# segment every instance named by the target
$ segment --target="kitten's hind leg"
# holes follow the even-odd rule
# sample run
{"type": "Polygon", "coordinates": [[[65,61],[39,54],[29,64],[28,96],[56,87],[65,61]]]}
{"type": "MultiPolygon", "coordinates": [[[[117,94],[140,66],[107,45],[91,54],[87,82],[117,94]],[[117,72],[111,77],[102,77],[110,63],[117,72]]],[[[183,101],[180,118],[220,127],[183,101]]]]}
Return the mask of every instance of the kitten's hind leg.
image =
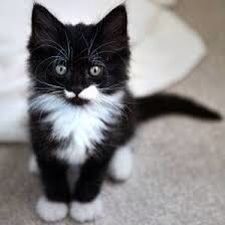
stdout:
{"type": "Polygon", "coordinates": [[[28,165],[28,169],[30,173],[35,175],[39,175],[39,168],[37,163],[36,156],[33,154],[32,154],[29,159],[28,165]]]}
{"type": "Polygon", "coordinates": [[[110,163],[109,168],[109,175],[111,179],[117,182],[121,182],[125,181],[131,176],[133,164],[133,156],[131,144],[130,143],[123,146],[116,150],[116,151],[110,163]]]}

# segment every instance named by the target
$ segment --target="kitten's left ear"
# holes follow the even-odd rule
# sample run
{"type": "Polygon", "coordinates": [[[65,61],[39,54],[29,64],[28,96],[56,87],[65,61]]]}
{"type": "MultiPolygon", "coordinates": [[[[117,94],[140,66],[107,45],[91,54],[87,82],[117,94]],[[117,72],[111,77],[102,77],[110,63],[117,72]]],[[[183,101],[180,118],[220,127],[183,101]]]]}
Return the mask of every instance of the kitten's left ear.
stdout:
{"type": "Polygon", "coordinates": [[[110,42],[113,47],[121,48],[119,47],[123,46],[128,43],[128,35],[127,28],[128,24],[127,13],[126,8],[124,4],[118,6],[105,16],[101,22],[100,20],[101,29],[104,41],[110,42]]]}

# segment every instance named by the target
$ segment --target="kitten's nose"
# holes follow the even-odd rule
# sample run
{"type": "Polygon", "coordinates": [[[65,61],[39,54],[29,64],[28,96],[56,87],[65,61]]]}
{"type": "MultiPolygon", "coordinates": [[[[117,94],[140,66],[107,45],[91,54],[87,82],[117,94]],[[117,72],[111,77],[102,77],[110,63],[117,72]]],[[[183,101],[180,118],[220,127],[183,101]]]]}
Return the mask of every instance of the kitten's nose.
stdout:
{"type": "Polygon", "coordinates": [[[79,87],[74,87],[73,86],[72,91],[78,96],[81,91],[82,91],[82,87],[78,86],[79,87]]]}

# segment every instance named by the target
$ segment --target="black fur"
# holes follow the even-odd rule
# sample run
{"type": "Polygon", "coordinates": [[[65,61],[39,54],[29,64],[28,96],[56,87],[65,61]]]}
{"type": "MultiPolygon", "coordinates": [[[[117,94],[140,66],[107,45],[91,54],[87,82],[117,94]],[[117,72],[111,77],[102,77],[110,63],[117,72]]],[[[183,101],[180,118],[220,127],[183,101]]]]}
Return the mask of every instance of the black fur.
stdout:
{"type": "Polygon", "coordinates": [[[189,99],[185,97],[179,96],[175,94],[164,93],[160,93],[151,96],[140,98],[135,99],[136,103],[137,118],[139,122],[143,122],[148,119],[152,119],[154,118],[171,114],[184,115],[203,120],[207,120],[218,121],[222,119],[221,115],[219,114],[215,111],[211,109],[205,107],[193,100],[189,99]]]}
{"type": "Polygon", "coordinates": [[[121,5],[115,9],[101,21],[97,24],[93,25],[89,25],[79,24],[75,26],[69,25],[64,25],[60,22],[43,7],[35,3],[32,16],[32,34],[28,46],[30,52],[29,67],[31,78],[34,82],[33,88],[34,92],[41,87],[46,86],[43,82],[53,85],[61,84],[68,90],[74,91],[83,89],[93,83],[98,83],[100,88],[104,88],[106,93],[110,93],[119,88],[125,86],[124,84],[127,79],[127,72],[130,54],[129,45],[129,40],[127,34],[127,19],[125,6],[121,5]],[[88,70],[93,64],[102,66],[104,69],[104,75],[100,79],[88,76],[88,70]],[[63,79],[54,72],[54,67],[61,60],[68,65],[68,71],[63,79]],[[48,57],[60,56],[59,60],[52,60],[56,58],[48,58],[48,57]],[[116,89],[110,88],[116,86],[116,89]]]}
{"type": "MultiPolygon", "coordinates": [[[[52,130],[52,124],[43,122],[48,114],[37,109],[29,109],[30,121],[30,133],[33,150],[36,155],[41,174],[45,195],[52,201],[68,202],[74,200],[82,202],[88,202],[94,199],[100,191],[105,174],[109,163],[113,155],[119,146],[123,145],[131,139],[134,133],[136,124],[136,118],[140,121],[149,117],[153,117],[159,114],[179,112],[180,113],[185,110],[184,114],[193,115],[188,106],[193,106],[188,100],[180,101],[176,96],[171,96],[157,95],[148,99],[144,99],[134,100],[128,90],[126,85],[130,56],[129,40],[127,32],[127,19],[126,10],[123,5],[117,7],[102,20],[98,24],[89,25],[79,24],[75,26],[71,25],[64,25],[43,7],[39,4],[35,4],[33,9],[32,20],[32,33],[29,41],[28,48],[30,54],[28,62],[31,84],[31,92],[29,100],[31,102],[39,95],[45,93],[56,95],[60,98],[64,98],[63,94],[58,91],[57,87],[59,86],[75,93],[80,91],[92,84],[98,85],[101,91],[107,95],[111,95],[119,91],[124,91],[124,96],[122,102],[124,107],[119,120],[114,124],[108,124],[108,121],[102,121],[106,124],[107,128],[104,132],[104,140],[100,143],[95,142],[94,147],[101,154],[96,157],[90,155],[87,160],[82,166],[79,178],[75,186],[70,190],[66,175],[68,171],[69,167],[68,163],[55,157],[54,153],[59,147],[64,148],[70,144],[70,138],[58,140],[51,136],[52,130]],[[90,67],[97,64],[103,68],[103,74],[98,78],[91,77],[88,73],[90,67]],[[63,64],[67,66],[67,73],[62,77],[55,72],[55,66],[58,64],[63,64]],[[153,106],[146,109],[146,105],[153,106]],[[135,106],[138,112],[136,117],[135,106]],[[146,114],[140,114],[141,111],[146,114]]],[[[204,108],[195,105],[195,116],[216,119],[217,115],[204,109],[204,108]]],[[[68,104],[74,104],[82,106],[90,103],[82,101],[78,102],[68,100],[68,104]]]]}

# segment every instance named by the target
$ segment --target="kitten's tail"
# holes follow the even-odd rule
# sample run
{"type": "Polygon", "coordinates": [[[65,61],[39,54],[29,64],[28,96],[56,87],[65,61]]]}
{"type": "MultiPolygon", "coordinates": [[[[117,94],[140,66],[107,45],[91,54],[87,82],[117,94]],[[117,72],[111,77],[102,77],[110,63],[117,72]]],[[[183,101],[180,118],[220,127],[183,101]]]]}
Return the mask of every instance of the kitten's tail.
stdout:
{"type": "Polygon", "coordinates": [[[165,94],[161,93],[163,94],[157,94],[150,96],[142,98],[136,98],[137,112],[137,117],[139,122],[142,122],[148,119],[156,118],[157,117],[166,115],[171,114],[185,115],[190,117],[197,118],[203,120],[207,120],[218,121],[222,120],[222,116],[217,112],[212,109],[209,108],[198,103],[193,100],[186,97],[179,96],[175,94],[165,94]]]}

